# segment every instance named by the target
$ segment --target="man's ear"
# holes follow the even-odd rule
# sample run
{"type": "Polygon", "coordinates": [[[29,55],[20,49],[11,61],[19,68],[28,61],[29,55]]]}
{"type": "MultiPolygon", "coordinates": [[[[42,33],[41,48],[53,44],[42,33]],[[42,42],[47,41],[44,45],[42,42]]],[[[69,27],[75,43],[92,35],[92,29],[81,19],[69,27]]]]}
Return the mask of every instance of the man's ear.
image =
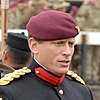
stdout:
{"type": "Polygon", "coordinates": [[[7,50],[6,50],[3,52],[2,61],[4,63],[8,60],[9,56],[7,50]]]}
{"type": "Polygon", "coordinates": [[[33,38],[29,38],[28,43],[29,47],[31,51],[31,52],[35,54],[36,53],[38,53],[38,47],[37,49],[38,45],[37,41],[33,38]]]}

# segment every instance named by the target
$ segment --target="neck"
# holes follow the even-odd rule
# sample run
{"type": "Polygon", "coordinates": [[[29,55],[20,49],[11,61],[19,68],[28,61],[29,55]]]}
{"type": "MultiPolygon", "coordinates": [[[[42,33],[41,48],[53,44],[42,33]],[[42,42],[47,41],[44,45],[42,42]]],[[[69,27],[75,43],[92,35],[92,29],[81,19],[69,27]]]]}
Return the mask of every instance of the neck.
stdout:
{"type": "Polygon", "coordinates": [[[42,67],[46,70],[49,70],[46,68],[41,64],[40,63],[34,56],[34,60],[42,67]]]}
{"type": "Polygon", "coordinates": [[[8,66],[14,68],[15,69],[19,69],[26,66],[24,65],[26,64],[8,64],[8,66]]]}

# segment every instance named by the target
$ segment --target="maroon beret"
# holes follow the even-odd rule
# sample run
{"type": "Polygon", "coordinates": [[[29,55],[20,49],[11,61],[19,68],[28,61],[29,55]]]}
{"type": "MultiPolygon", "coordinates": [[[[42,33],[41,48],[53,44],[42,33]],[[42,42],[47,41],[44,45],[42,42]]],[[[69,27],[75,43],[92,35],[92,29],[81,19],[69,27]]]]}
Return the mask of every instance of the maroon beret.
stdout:
{"type": "Polygon", "coordinates": [[[44,11],[37,15],[30,18],[29,22],[28,22],[26,27],[29,33],[29,35],[30,35],[35,38],[43,40],[56,40],[69,38],[74,37],[79,33],[79,28],[74,20],[69,14],[59,11],[51,10],[47,10],[49,11],[44,11]]]}
{"type": "Polygon", "coordinates": [[[24,3],[26,1],[24,0],[19,0],[16,2],[20,3],[24,3]]]}

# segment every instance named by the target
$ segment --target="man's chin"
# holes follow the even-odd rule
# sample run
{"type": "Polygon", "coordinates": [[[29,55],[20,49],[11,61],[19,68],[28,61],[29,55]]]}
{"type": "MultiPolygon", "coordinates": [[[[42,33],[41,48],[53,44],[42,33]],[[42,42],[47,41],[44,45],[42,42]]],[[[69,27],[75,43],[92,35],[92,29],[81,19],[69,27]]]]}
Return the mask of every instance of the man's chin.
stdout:
{"type": "Polygon", "coordinates": [[[65,70],[56,74],[58,75],[56,76],[61,76],[67,73],[68,71],[67,69],[65,72],[65,70]]]}

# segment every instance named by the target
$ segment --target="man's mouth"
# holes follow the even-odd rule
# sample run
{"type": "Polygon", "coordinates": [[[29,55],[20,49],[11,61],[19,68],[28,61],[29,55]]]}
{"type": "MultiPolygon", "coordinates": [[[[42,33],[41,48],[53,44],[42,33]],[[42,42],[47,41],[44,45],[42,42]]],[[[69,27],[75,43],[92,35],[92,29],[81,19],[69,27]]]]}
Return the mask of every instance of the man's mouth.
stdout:
{"type": "Polygon", "coordinates": [[[65,65],[69,65],[70,61],[71,60],[63,60],[59,61],[61,63],[59,64],[65,65]]]}

